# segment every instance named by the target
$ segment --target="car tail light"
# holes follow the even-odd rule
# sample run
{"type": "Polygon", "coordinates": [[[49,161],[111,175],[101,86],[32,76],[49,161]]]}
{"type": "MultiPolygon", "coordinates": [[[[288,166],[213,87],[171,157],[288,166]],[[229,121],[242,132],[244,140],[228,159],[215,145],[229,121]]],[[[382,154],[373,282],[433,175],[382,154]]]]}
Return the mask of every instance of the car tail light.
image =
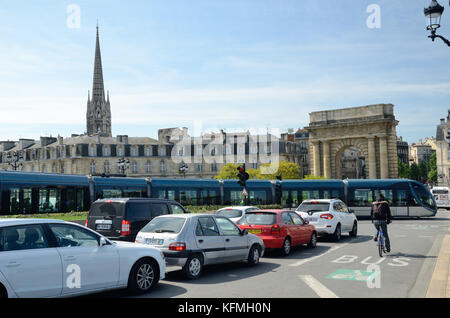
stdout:
{"type": "Polygon", "coordinates": [[[122,236],[126,236],[131,234],[131,230],[130,221],[124,220],[122,221],[121,230],[121,234],[122,236]]]}
{"type": "Polygon", "coordinates": [[[177,242],[175,243],[171,243],[169,246],[169,250],[176,251],[182,251],[186,250],[186,244],[184,243],[177,242]]]}
{"type": "Polygon", "coordinates": [[[276,224],[272,226],[271,230],[271,234],[279,234],[280,232],[280,228],[278,224],[276,224]]]}
{"type": "Polygon", "coordinates": [[[320,218],[330,220],[334,217],[333,216],[332,214],[324,214],[320,216],[320,218]]]}
{"type": "Polygon", "coordinates": [[[85,227],[88,227],[88,219],[86,219],[85,222],[85,227]]]}

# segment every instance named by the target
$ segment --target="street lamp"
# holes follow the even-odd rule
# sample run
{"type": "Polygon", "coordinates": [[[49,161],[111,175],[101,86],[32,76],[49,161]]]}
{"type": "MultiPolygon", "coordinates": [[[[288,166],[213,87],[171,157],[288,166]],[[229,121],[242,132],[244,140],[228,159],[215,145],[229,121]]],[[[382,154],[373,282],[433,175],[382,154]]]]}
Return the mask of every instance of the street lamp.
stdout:
{"type": "Polygon", "coordinates": [[[438,35],[436,34],[436,30],[440,27],[440,23],[442,15],[444,11],[444,7],[440,5],[437,1],[438,0],[432,0],[432,1],[429,7],[424,9],[424,13],[427,20],[427,30],[431,31],[431,35],[427,37],[430,37],[434,43],[435,38],[439,38],[443,41],[449,46],[450,46],[450,41],[443,37],[444,36],[438,35]]]}
{"type": "Polygon", "coordinates": [[[119,170],[119,172],[123,175],[125,175],[125,170],[129,168],[130,161],[128,159],[126,160],[123,158],[122,158],[118,160],[117,163],[119,170]]]}
{"type": "Polygon", "coordinates": [[[8,165],[12,166],[13,170],[16,170],[23,165],[19,161],[23,160],[23,156],[19,155],[20,154],[16,151],[15,150],[12,156],[11,153],[8,153],[7,157],[6,157],[8,165]]]}
{"type": "Polygon", "coordinates": [[[188,167],[184,162],[183,160],[179,168],[179,173],[182,174],[183,174],[184,178],[186,177],[186,173],[188,169],[188,167]]]}

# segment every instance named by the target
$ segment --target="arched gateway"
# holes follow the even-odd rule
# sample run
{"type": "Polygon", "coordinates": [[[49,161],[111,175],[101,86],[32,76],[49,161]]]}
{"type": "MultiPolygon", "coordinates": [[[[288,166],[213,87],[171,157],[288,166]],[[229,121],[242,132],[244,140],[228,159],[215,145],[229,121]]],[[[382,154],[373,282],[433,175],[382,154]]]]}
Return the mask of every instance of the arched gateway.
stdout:
{"type": "Polygon", "coordinates": [[[364,161],[365,176],[371,179],[398,178],[397,146],[396,127],[399,123],[395,118],[392,104],[379,104],[373,105],[310,113],[310,124],[306,128],[309,132],[311,173],[316,176],[324,176],[331,179],[341,179],[341,157],[344,151],[351,147],[357,147],[364,161]]]}

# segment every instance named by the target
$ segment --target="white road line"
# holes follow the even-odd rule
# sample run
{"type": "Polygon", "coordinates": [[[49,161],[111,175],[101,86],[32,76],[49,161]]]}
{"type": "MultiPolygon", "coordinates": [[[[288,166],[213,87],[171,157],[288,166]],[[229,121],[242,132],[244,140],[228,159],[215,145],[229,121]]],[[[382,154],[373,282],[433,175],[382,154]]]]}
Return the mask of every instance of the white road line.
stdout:
{"type": "Polygon", "coordinates": [[[330,290],[327,288],[312,276],[310,275],[299,275],[300,279],[302,279],[319,297],[324,298],[340,298],[330,290]]]}
{"type": "Polygon", "coordinates": [[[346,243],[344,244],[336,245],[332,247],[327,251],[321,254],[317,255],[316,256],[304,259],[301,260],[291,264],[288,266],[295,267],[300,266],[306,263],[316,259],[334,251],[338,249],[348,245],[350,243],[346,243]]]}

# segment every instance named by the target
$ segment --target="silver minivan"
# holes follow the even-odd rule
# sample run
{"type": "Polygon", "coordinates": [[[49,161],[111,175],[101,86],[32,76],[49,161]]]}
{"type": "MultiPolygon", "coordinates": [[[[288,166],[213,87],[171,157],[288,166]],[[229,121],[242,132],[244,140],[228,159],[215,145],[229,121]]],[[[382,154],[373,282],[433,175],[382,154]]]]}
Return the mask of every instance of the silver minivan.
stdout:
{"type": "Polygon", "coordinates": [[[246,260],[251,266],[259,263],[259,259],[263,256],[265,248],[262,239],[239,228],[236,224],[225,217],[211,214],[179,214],[177,215],[167,215],[156,217],[145,226],[138,234],[136,238],[136,243],[146,244],[161,249],[165,257],[168,266],[181,266],[186,276],[190,279],[196,279],[201,275],[204,265],[246,260]]]}

